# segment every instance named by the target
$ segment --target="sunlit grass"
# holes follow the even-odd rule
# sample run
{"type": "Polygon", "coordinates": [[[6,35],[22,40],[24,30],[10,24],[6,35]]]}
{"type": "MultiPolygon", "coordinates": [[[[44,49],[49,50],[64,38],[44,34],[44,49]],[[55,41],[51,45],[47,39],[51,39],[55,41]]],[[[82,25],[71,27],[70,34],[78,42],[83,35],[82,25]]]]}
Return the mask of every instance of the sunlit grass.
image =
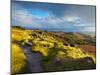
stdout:
{"type": "Polygon", "coordinates": [[[12,29],[12,39],[13,41],[17,40],[15,41],[20,41],[26,39],[30,39],[32,37],[30,37],[28,32],[24,30],[16,29],[12,29]]]}
{"type": "Polygon", "coordinates": [[[17,45],[16,44],[12,44],[12,74],[14,74],[22,72],[26,66],[26,60],[27,60],[25,55],[24,54],[23,50],[17,45]]]}
{"type": "Polygon", "coordinates": [[[94,63],[96,63],[96,59],[95,55],[91,54],[92,53],[83,52],[83,50],[79,48],[75,47],[68,46],[64,46],[65,49],[67,54],[66,55],[72,58],[77,59],[82,58],[89,57],[93,59],[94,63]]]}
{"type": "MultiPolygon", "coordinates": [[[[24,69],[25,69],[27,63],[25,61],[27,60],[25,54],[24,56],[24,51],[20,48],[18,44],[13,44],[17,41],[19,41],[23,40],[23,42],[21,42],[21,45],[26,45],[24,44],[30,42],[28,41],[32,42],[33,45],[32,46],[33,53],[34,51],[37,52],[41,52],[42,54],[46,59],[46,60],[50,60],[45,62],[48,64],[48,63],[50,64],[52,64],[50,63],[54,61],[51,61],[51,59],[56,58],[60,59],[61,62],[64,59],[71,58],[75,60],[80,59],[82,59],[86,57],[89,57],[93,59],[94,63],[96,63],[96,56],[94,54],[87,52],[86,52],[82,49],[77,46],[78,47],[74,46],[75,47],[70,46],[70,43],[68,43],[69,42],[63,40],[57,36],[56,36],[51,32],[47,32],[39,30],[22,30],[17,28],[13,28],[15,29],[12,29],[12,73],[18,73],[22,71],[24,69]],[[65,45],[64,42],[67,43],[69,44],[68,45],[65,45]]],[[[73,37],[72,34],[71,37],[73,37]]],[[[73,63],[72,61],[71,64],[73,63]]],[[[64,62],[63,64],[65,64],[64,62]]],[[[48,66],[50,65],[48,65],[46,65],[48,66]]]]}

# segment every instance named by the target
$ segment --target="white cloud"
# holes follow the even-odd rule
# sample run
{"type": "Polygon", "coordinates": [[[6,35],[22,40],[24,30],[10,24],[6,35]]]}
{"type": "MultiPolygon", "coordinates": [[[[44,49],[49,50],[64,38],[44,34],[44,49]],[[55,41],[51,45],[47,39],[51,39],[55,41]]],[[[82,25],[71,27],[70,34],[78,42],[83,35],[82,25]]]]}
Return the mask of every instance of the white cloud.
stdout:
{"type": "Polygon", "coordinates": [[[26,11],[20,10],[13,12],[12,15],[13,19],[18,21],[24,24],[31,24],[32,22],[32,15],[30,14],[26,11]]]}
{"type": "Polygon", "coordinates": [[[37,17],[31,14],[27,10],[20,9],[20,10],[15,10],[15,11],[13,11],[13,13],[12,13],[12,20],[16,21],[18,25],[19,24],[19,25],[23,25],[24,27],[28,27],[29,26],[30,27],[30,26],[33,26],[33,27],[41,27],[41,25],[37,25],[39,20],[38,18],[36,18],[37,17]],[[29,25],[31,25],[29,26],[29,25]]]}
{"type": "Polygon", "coordinates": [[[63,19],[68,22],[79,23],[80,23],[80,18],[77,16],[69,15],[65,15],[65,17],[63,19]]]}

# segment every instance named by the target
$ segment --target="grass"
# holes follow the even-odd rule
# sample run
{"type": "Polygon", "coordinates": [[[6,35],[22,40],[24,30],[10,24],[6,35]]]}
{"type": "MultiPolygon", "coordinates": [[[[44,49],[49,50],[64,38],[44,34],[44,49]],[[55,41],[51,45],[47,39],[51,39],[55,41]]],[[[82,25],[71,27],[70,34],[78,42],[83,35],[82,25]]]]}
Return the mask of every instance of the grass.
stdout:
{"type": "Polygon", "coordinates": [[[24,70],[27,65],[26,60],[27,62],[26,56],[24,54],[23,50],[17,45],[13,43],[12,46],[12,74],[20,73],[24,71],[24,70]]]}
{"type": "MultiPolygon", "coordinates": [[[[12,28],[12,73],[17,73],[24,72],[24,69],[28,69],[26,68],[27,64],[27,60],[26,55],[25,57],[23,50],[18,46],[21,46],[27,43],[31,42],[33,44],[32,47],[33,52],[41,52],[43,55],[42,61],[44,66],[44,71],[47,72],[52,71],[56,71],[73,70],[90,69],[95,68],[96,61],[96,57],[95,54],[92,53],[87,51],[88,47],[84,47],[81,45],[87,45],[91,46],[92,45],[95,52],[95,46],[94,42],[89,42],[93,39],[92,38],[89,40],[90,37],[88,38],[79,34],[65,33],[59,33],[45,31],[39,30],[28,30],[16,27],[18,28],[12,28]],[[93,63],[89,62],[86,61],[88,60],[84,60],[88,57],[91,58],[93,61],[93,63]],[[78,39],[76,38],[74,37],[78,37],[78,39]]],[[[94,41],[94,37],[93,40],[94,41]]],[[[92,50],[92,47],[91,48],[92,50]]]]}

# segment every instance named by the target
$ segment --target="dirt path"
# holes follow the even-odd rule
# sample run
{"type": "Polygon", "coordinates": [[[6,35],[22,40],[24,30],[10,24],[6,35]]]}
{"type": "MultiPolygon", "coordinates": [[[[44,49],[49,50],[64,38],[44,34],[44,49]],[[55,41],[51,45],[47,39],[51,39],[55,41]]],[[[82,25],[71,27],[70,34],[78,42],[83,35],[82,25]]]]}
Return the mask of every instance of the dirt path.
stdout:
{"type": "Polygon", "coordinates": [[[36,53],[37,52],[32,52],[32,50],[30,46],[28,47],[29,46],[24,46],[22,47],[24,51],[27,58],[28,64],[30,65],[28,65],[32,73],[37,72],[42,72],[43,71],[42,62],[42,54],[38,52],[36,53]]]}

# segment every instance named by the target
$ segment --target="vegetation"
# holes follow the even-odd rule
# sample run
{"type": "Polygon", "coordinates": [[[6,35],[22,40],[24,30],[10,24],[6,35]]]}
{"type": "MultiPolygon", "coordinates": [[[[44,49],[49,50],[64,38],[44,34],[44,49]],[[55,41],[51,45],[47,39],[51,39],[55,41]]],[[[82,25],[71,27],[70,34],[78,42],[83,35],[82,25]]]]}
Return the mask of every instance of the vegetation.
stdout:
{"type": "MultiPolygon", "coordinates": [[[[41,52],[43,56],[42,59],[43,64],[44,72],[54,71],[58,71],[73,70],[90,69],[94,69],[95,67],[96,62],[96,58],[95,54],[92,53],[92,51],[88,51],[89,48],[93,46],[94,47],[93,50],[95,53],[95,42],[94,37],[87,36],[79,33],[73,33],[55,32],[51,32],[40,30],[29,30],[17,27],[13,27],[12,30],[12,73],[20,73],[20,71],[23,72],[23,68],[26,69],[27,59],[24,54],[23,49],[20,47],[26,44],[24,43],[32,43],[32,51],[35,52],[41,52]],[[88,45],[90,46],[88,49],[88,45]],[[87,59],[88,58],[90,59],[87,59]],[[91,62],[88,62],[89,61],[91,62]]],[[[33,59],[32,61],[34,61],[33,59]]]]}
{"type": "Polygon", "coordinates": [[[24,71],[27,65],[26,60],[27,60],[25,55],[24,54],[23,50],[16,44],[12,43],[12,74],[19,73],[20,73],[24,71]]]}

